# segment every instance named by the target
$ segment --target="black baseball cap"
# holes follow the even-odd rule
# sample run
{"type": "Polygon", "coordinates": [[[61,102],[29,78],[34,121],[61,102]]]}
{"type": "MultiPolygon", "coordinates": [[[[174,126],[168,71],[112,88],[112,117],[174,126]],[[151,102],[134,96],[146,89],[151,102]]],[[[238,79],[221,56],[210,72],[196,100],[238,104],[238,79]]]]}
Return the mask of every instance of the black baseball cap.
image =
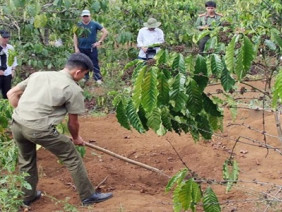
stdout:
{"type": "Polygon", "coordinates": [[[9,32],[4,30],[0,30],[1,37],[4,38],[9,38],[10,37],[10,33],[9,32]]]}

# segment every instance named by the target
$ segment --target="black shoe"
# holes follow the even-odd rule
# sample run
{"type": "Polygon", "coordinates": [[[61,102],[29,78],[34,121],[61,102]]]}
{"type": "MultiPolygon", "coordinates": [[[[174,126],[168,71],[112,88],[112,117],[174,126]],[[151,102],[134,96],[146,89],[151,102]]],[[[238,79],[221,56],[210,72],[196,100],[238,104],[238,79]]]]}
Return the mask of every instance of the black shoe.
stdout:
{"type": "Polygon", "coordinates": [[[82,203],[83,205],[87,205],[95,203],[98,203],[106,200],[114,196],[113,195],[112,193],[98,193],[96,192],[94,193],[88,198],[83,200],[82,203]]]}
{"type": "Polygon", "coordinates": [[[23,201],[23,203],[25,206],[29,206],[34,202],[40,199],[41,197],[41,191],[37,191],[36,197],[34,199],[27,201],[23,201]]]}

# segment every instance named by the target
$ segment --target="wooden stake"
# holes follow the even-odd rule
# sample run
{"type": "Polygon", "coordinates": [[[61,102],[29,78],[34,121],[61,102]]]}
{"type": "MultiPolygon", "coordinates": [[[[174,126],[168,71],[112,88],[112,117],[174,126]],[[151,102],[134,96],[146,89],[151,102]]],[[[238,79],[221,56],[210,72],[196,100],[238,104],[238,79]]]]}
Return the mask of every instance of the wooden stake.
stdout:
{"type": "Polygon", "coordinates": [[[117,154],[108,150],[93,144],[89,143],[90,142],[85,142],[85,146],[87,146],[93,149],[95,149],[117,158],[121,160],[123,160],[127,162],[144,168],[157,173],[168,178],[172,178],[171,177],[160,170],[156,168],[150,166],[133,160],[117,154]]]}

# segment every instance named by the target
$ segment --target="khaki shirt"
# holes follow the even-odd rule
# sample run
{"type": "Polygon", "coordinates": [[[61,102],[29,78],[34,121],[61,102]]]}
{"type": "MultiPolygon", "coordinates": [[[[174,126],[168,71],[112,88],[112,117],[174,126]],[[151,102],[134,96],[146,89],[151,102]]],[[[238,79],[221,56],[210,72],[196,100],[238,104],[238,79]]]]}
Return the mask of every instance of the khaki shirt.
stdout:
{"type": "Polygon", "coordinates": [[[205,13],[200,15],[199,15],[195,24],[198,29],[199,29],[200,26],[206,26],[204,25],[212,26],[213,23],[215,23],[215,25],[219,25],[220,24],[220,20],[222,16],[221,14],[216,13],[213,17],[209,16],[205,13]]]}
{"type": "Polygon", "coordinates": [[[67,113],[72,114],[81,114],[85,112],[83,91],[76,83],[68,72],[63,70],[58,72],[51,71],[41,72],[37,72],[33,74],[28,78],[17,85],[24,91],[19,101],[18,106],[14,109],[13,118],[16,122],[32,129],[45,129],[53,125],[59,124],[64,118],[67,113]]]}

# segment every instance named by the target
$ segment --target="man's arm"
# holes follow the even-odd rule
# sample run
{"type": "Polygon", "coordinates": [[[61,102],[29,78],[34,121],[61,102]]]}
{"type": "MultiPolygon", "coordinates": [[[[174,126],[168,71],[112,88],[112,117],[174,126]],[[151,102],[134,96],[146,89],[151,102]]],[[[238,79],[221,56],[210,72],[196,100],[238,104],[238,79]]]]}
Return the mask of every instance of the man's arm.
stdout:
{"type": "Polygon", "coordinates": [[[78,46],[78,39],[76,34],[74,32],[73,40],[75,51],[75,53],[79,53],[80,52],[78,46]]]}
{"type": "Polygon", "coordinates": [[[144,46],[143,41],[143,34],[141,30],[139,30],[137,38],[137,47],[141,48],[142,49],[144,53],[146,53],[148,49],[148,47],[144,46]]]}
{"type": "Polygon", "coordinates": [[[79,126],[78,115],[76,114],[69,114],[68,127],[69,130],[73,140],[73,143],[76,145],[84,145],[84,141],[79,134],[79,126]]]}
{"type": "Polygon", "coordinates": [[[7,96],[10,103],[14,108],[16,108],[18,104],[20,98],[24,91],[18,86],[16,86],[14,87],[7,92],[7,96]]]}
{"type": "Polygon", "coordinates": [[[101,38],[98,40],[100,41],[98,41],[91,45],[94,47],[96,47],[100,46],[108,34],[108,32],[106,28],[102,28],[101,30],[102,34],[101,38]]]}

